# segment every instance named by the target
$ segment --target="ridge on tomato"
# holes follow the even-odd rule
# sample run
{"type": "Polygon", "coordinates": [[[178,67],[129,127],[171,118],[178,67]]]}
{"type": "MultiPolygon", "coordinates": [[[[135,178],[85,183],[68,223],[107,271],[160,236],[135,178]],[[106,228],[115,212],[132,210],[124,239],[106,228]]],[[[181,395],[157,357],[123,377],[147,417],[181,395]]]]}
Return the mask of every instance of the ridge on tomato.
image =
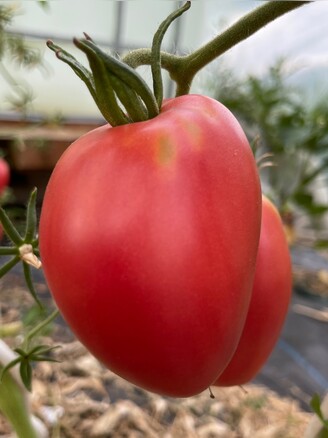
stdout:
{"type": "Polygon", "coordinates": [[[226,386],[241,385],[253,379],[260,370],[270,355],[279,337],[287,313],[291,295],[292,286],[291,263],[289,250],[281,219],[277,210],[270,200],[263,195],[262,204],[262,218],[261,231],[252,296],[244,328],[236,351],[229,364],[213,385],[226,386]]]}
{"type": "Polygon", "coordinates": [[[247,140],[239,124],[230,111],[213,99],[197,95],[188,95],[164,101],[160,114],[150,120],[114,127],[106,125],[84,135],[70,146],[57,163],[46,190],[40,220],[40,252],[47,282],[60,311],[75,334],[97,358],[113,371],[133,383],[154,392],[179,397],[194,395],[206,389],[226,367],[236,349],[245,321],[251,294],[260,231],[261,195],[257,168],[247,140]]]}

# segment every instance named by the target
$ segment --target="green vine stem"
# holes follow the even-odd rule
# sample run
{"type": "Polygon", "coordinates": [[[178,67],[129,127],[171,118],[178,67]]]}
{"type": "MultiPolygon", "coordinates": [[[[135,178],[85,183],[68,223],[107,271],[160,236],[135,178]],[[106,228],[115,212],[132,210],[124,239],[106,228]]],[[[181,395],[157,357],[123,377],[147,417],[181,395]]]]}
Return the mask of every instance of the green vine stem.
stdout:
{"type": "MultiPolygon", "coordinates": [[[[188,94],[194,77],[197,73],[208,64],[237,44],[250,36],[266,25],[282,15],[310,2],[308,1],[279,1],[275,0],[266,2],[243,17],[225,31],[197,50],[186,56],[178,56],[161,51],[161,67],[167,70],[177,85],[176,96],[188,94]]],[[[134,68],[143,65],[152,65],[152,53],[151,49],[138,49],[129,53],[123,58],[123,62],[134,68]]]]}
{"type": "Polygon", "coordinates": [[[47,326],[52,322],[53,322],[56,317],[59,316],[59,311],[60,310],[56,309],[44,320],[42,321],[37,325],[28,333],[24,342],[24,348],[28,348],[30,343],[35,336],[47,326]]]}
{"type": "MultiPolygon", "coordinates": [[[[138,103],[144,102],[144,106],[147,110],[149,119],[158,115],[159,111],[156,101],[145,81],[131,68],[117,59],[104,53],[100,48],[95,45],[89,37],[83,40],[74,39],[75,45],[86,54],[89,60],[90,66],[93,72],[93,76],[96,82],[98,76],[103,82],[104,80],[103,76],[98,72],[97,68],[92,68],[90,61],[95,61],[100,62],[103,66],[105,74],[111,83],[110,87],[114,97],[118,90],[115,87],[116,82],[113,83],[113,79],[118,80],[122,88],[129,94],[133,91],[140,99],[138,103]]],[[[128,114],[131,114],[131,108],[127,99],[123,103],[128,114]]],[[[144,119],[142,112],[144,111],[141,107],[138,112],[141,114],[139,118],[144,119]]],[[[114,113],[113,103],[108,110],[109,112],[114,113]]],[[[104,86],[100,83],[100,93],[103,90],[104,86]]],[[[136,122],[140,120],[132,120],[136,122]]],[[[137,110],[136,106],[134,109],[137,110]]]]}

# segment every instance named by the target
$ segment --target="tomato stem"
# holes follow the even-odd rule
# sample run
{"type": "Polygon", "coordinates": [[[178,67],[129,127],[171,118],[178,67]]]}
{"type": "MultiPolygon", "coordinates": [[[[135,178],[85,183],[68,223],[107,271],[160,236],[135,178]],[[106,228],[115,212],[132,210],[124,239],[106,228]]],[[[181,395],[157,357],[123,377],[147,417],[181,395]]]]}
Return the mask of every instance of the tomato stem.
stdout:
{"type": "MultiPolygon", "coordinates": [[[[184,56],[179,56],[161,52],[161,66],[169,72],[172,79],[176,82],[177,86],[176,95],[188,94],[194,77],[205,66],[237,44],[250,36],[266,25],[284,14],[310,2],[308,1],[276,1],[267,2],[252,11],[243,17],[222,33],[200,48],[188,55],[184,56]]],[[[149,49],[138,49],[127,54],[122,60],[131,67],[135,68],[141,65],[152,65],[152,51],[149,49]]]]}

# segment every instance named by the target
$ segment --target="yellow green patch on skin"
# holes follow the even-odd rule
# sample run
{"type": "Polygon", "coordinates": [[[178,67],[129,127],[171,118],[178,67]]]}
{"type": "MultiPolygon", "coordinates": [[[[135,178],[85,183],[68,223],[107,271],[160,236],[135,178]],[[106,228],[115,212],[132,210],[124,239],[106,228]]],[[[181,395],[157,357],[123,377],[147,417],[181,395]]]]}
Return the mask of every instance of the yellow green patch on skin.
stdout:
{"type": "Polygon", "coordinates": [[[164,166],[168,166],[170,164],[175,161],[176,153],[176,148],[174,144],[170,139],[166,137],[163,137],[158,140],[158,146],[156,152],[156,159],[159,164],[164,166]]]}
{"type": "Polygon", "coordinates": [[[188,124],[190,125],[186,126],[188,134],[190,134],[190,144],[192,147],[192,148],[196,150],[200,150],[202,145],[202,141],[201,140],[202,134],[200,129],[197,125],[193,124],[188,124]]]}

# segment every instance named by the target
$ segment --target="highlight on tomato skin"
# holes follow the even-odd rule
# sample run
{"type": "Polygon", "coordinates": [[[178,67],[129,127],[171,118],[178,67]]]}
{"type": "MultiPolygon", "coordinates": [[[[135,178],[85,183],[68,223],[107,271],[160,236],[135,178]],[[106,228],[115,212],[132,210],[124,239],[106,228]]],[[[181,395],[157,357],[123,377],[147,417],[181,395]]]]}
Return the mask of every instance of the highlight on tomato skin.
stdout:
{"type": "Polygon", "coordinates": [[[177,397],[191,396],[206,390],[228,363],[238,343],[250,301],[260,232],[261,192],[256,164],[249,144],[238,122],[228,109],[211,98],[197,95],[187,95],[165,101],[159,115],[149,120],[111,128],[108,124],[86,134],[69,147],[58,162],[48,184],[43,203],[39,229],[41,257],[47,282],[58,307],[66,321],[79,340],[107,367],[125,379],[152,392],[177,397]]]}
{"type": "Polygon", "coordinates": [[[263,195],[262,202],[262,218],[260,240],[257,258],[252,297],[245,324],[238,346],[229,364],[213,385],[218,386],[225,386],[242,385],[253,379],[260,370],[270,355],[278,339],[287,314],[291,296],[292,286],[291,261],[287,241],[280,216],[276,208],[268,198],[263,195]]]}

